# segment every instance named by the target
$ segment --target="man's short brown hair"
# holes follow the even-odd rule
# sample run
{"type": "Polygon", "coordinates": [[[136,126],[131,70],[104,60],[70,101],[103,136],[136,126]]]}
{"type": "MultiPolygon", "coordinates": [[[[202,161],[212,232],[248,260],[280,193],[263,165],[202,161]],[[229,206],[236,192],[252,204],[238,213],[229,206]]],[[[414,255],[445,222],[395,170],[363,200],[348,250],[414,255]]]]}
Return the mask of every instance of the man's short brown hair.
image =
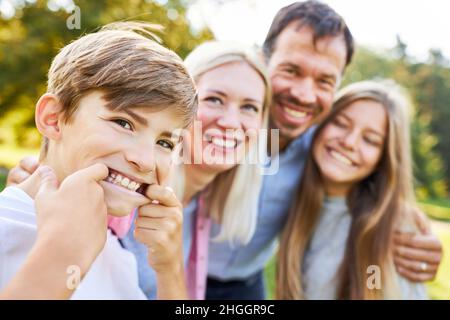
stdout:
{"type": "Polygon", "coordinates": [[[117,110],[130,107],[144,107],[155,108],[155,111],[170,108],[180,115],[180,122],[186,127],[191,123],[196,112],[197,100],[195,85],[183,64],[182,60],[175,53],[149,38],[152,34],[153,25],[137,22],[122,22],[108,25],[97,32],[86,35],[78,39],[61,49],[52,62],[48,75],[48,93],[56,94],[62,106],[65,121],[69,122],[78,107],[80,99],[92,90],[100,90],[104,92],[104,98],[107,102],[107,107],[112,110],[117,110]]]}
{"type": "Polygon", "coordinates": [[[347,52],[346,59],[346,65],[350,64],[354,51],[354,41],[350,31],[342,17],[335,12],[332,8],[325,4],[314,0],[302,2],[296,2],[281,9],[279,11],[274,18],[263,45],[263,49],[265,57],[268,61],[275,49],[277,38],[286,27],[293,22],[299,22],[299,29],[304,26],[310,27],[313,31],[313,37],[314,45],[320,39],[327,36],[337,37],[343,34],[347,52]]]}

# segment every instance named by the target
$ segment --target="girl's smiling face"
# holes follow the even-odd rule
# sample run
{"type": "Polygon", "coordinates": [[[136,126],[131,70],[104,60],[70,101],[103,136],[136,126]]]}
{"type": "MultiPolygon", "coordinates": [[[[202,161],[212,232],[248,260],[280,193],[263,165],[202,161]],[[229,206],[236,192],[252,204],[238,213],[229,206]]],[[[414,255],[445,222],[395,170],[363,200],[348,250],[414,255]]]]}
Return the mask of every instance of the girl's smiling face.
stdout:
{"type": "MultiPolygon", "coordinates": [[[[208,71],[201,75],[197,82],[199,101],[197,120],[201,121],[202,135],[201,144],[192,143],[191,148],[193,154],[202,155],[202,165],[220,171],[230,169],[242,160],[245,154],[249,140],[248,136],[244,134],[248,129],[257,130],[261,128],[265,91],[265,84],[260,74],[247,63],[242,61],[226,63],[208,71]]],[[[196,138],[190,140],[195,142],[196,138]]]]}
{"type": "Polygon", "coordinates": [[[316,140],[313,149],[313,156],[323,177],[327,194],[344,196],[351,186],[367,177],[375,170],[382,155],[387,134],[387,114],[383,105],[375,101],[366,99],[355,101],[340,112],[324,127],[316,140]]]}
{"type": "Polygon", "coordinates": [[[60,139],[51,142],[46,160],[55,170],[60,180],[74,172],[95,163],[104,163],[109,169],[109,177],[101,182],[104,192],[109,214],[119,216],[128,215],[133,209],[152,201],[144,196],[146,186],[153,184],[164,184],[170,171],[172,159],[172,151],[179,142],[179,138],[171,135],[173,131],[182,126],[180,119],[170,108],[160,111],[156,111],[149,108],[131,108],[115,111],[108,109],[100,91],[93,91],[81,99],[79,107],[68,123],[60,122],[60,139]]]}

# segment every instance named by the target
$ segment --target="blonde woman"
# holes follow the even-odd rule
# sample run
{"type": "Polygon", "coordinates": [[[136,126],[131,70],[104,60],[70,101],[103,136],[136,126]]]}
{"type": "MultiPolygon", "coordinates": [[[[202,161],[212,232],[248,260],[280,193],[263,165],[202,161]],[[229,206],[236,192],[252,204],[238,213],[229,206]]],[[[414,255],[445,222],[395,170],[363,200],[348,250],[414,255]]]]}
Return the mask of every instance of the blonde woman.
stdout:
{"type": "MultiPolygon", "coordinates": [[[[190,299],[204,299],[207,271],[209,233],[211,220],[221,225],[221,230],[215,239],[232,243],[244,244],[250,240],[255,229],[259,191],[262,178],[256,156],[259,145],[266,146],[266,141],[259,141],[254,137],[257,130],[267,127],[268,105],[271,100],[270,85],[262,63],[254,50],[237,44],[213,41],[205,43],[196,48],[184,61],[198,88],[198,108],[196,122],[187,135],[184,134],[183,163],[173,170],[173,187],[179,199],[182,199],[184,207],[183,236],[184,258],[188,265],[186,274],[190,299]]],[[[123,240],[123,245],[137,256],[140,279],[140,285],[149,298],[155,298],[155,289],[154,272],[147,265],[147,248],[135,241],[132,229],[123,240]]]]}
{"type": "Polygon", "coordinates": [[[413,217],[414,204],[408,112],[408,101],[392,83],[360,82],[346,87],[338,94],[330,115],[317,129],[304,171],[304,178],[298,190],[296,201],[281,239],[277,271],[277,299],[416,299],[427,298],[423,284],[411,283],[396,272],[393,261],[392,248],[396,227],[414,233],[417,229],[413,217]]]}

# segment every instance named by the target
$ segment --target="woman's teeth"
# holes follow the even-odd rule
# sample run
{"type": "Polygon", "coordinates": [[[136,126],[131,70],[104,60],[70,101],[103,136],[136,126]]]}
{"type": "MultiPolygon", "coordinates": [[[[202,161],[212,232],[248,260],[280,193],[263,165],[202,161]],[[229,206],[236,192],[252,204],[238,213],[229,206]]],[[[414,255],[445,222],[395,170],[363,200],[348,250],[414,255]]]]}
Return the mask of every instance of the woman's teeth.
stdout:
{"type": "Polygon", "coordinates": [[[217,146],[223,148],[235,148],[237,144],[237,141],[233,139],[234,140],[228,140],[216,137],[213,137],[211,140],[212,143],[217,146]]]}
{"type": "Polygon", "coordinates": [[[130,179],[119,174],[112,171],[106,179],[106,181],[117,185],[128,189],[129,190],[133,191],[137,191],[141,185],[141,184],[131,180],[130,179]]]}
{"type": "Polygon", "coordinates": [[[293,109],[287,108],[289,107],[284,107],[284,110],[290,115],[296,118],[304,118],[309,114],[306,112],[298,111],[293,109]]]}
{"type": "Polygon", "coordinates": [[[337,152],[333,150],[331,150],[330,153],[333,158],[340,162],[349,166],[353,166],[353,164],[351,160],[350,160],[346,157],[340,153],[337,152]]]}

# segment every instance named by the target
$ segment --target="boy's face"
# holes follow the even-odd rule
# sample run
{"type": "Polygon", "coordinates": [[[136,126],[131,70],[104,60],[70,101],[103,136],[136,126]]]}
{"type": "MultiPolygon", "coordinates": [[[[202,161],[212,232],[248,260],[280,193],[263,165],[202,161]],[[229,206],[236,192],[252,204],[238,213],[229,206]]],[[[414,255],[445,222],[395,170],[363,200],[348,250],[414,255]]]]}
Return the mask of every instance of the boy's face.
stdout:
{"type": "Polygon", "coordinates": [[[68,123],[60,122],[60,138],[56,140],[50,140],[49,151],[46,160],[56,171],[60,181],[72,173],[95,163],[104,163],[109,169],[109,177],[101,183],[105,193],[105,199],[109,214],[119,216],[130,214],[133,209],[151,202],[144,194],[147,186],[151,184],[163,184],[168,176],[172,161],[172,151],[179,142],[178,138],[172,136],[172,131],[182,126],[181,122],[174,112],[167,109],[156,112],[149,108],[131,108],[121,111],[112,111],[108,109],[100,91],[93,91],[81,99],[79,107],[68,123]]]}

